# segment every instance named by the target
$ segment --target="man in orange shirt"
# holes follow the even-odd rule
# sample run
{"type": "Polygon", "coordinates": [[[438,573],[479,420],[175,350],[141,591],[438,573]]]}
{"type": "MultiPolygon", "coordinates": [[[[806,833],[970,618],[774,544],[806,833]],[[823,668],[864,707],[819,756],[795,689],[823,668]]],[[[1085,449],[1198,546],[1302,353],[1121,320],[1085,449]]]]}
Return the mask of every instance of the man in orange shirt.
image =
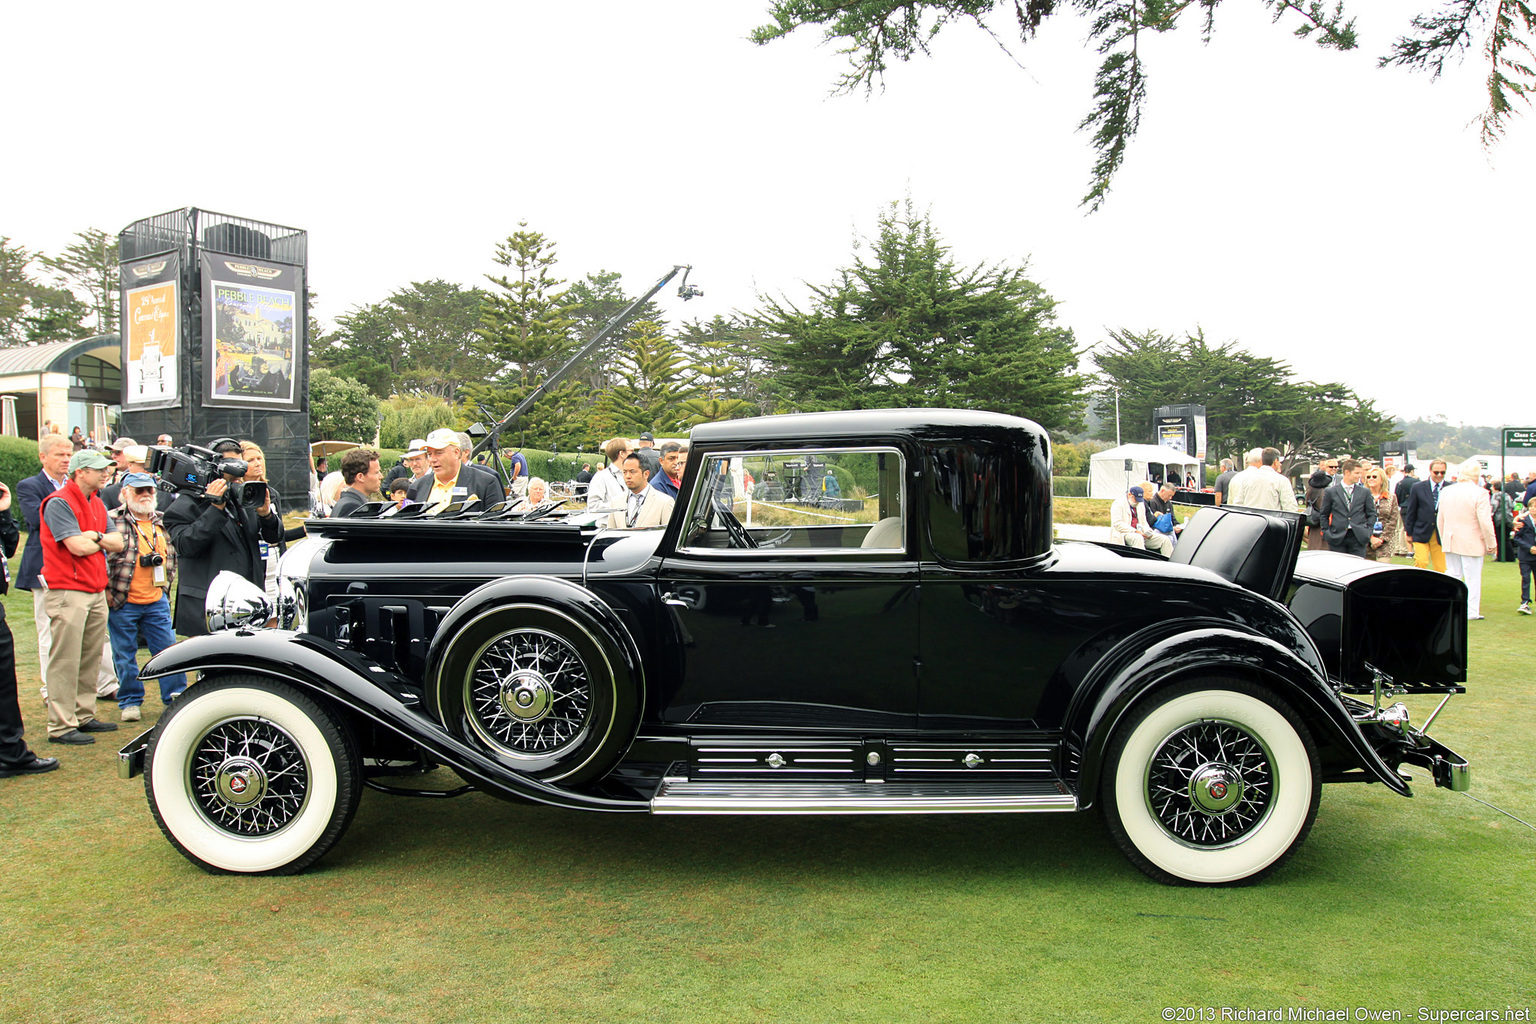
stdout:
{"type": "MultiPolygon", "coordinates": [[[[122,482],[122,504],[109,514],[124,542],[122,549],[108,554],[108,628],[119,685],[118,701],[123,722],[140,721],[145,688],[138,674],[138,639],[141,633],[154,655],[175,644],[168,594],[175,580],[176,557],[158,509],[155,478],[145,472],[128,473],[122,482]]],[[[181,673],[159,678],[162,702],[167,705],[186,687],[186,675],[181,673]]]]}

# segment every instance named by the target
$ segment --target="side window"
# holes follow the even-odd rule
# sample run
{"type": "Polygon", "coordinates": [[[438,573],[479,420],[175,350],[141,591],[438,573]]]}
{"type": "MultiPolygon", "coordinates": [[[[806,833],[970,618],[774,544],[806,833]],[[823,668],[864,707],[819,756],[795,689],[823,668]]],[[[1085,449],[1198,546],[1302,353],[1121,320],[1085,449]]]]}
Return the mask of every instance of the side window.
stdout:
{"type": "Polygon", "coordinates": [[[810,449],[800,450],[708,455],[688,507],[688,517],[681,548],[696,551],[787,549],[821,553],[898,552],[905,548],[906,528],[903,462],[900,453],[892,449],[810,449]]]}

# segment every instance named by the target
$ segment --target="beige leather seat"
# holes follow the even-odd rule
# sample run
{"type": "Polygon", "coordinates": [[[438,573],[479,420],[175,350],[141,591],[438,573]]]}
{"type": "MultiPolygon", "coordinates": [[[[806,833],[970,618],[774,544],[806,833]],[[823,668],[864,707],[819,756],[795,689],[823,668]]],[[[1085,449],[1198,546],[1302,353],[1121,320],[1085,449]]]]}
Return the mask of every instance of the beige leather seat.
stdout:
{"type": "Polygon", "coordinates": [[[902,548],[903,542],[901,532],[901,516],[891,516],[879,520],[867,533],[861,544],[861,548],[870,549],[902,548]]]}

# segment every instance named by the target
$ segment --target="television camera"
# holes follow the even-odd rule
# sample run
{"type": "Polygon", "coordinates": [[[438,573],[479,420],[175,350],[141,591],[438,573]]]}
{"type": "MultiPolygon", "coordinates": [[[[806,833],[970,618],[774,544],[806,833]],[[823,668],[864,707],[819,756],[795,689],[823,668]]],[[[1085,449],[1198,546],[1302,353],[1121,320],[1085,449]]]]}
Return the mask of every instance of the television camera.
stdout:
{"type": "Polygon", "coordinates": [[[225,476],[237,477],[228,490],[235,500],[248,507],[258,507],[266,501],[267,485],[263,482],[245,482],[241,480],[250,468],[245,460],[217,452],[213,449],[226,443],[233,443],[233,439],[219,438],[206,448],[188,443],[178,447],[152,446],[147,467],[165,486],[178,493],[187,492],[199,497],[203,496],[209,483],[225,476]]]}

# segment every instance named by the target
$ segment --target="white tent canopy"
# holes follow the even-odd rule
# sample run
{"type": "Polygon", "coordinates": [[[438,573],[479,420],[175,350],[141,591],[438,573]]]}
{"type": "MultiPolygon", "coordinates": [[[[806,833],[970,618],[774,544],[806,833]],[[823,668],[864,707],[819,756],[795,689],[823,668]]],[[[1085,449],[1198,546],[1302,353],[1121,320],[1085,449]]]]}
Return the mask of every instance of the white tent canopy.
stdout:
{"type": "Polygon", "coordinates": [[[1144,481],[1158,481],[1168,479],[1175,473],[1181,487],[1186,472],[1195,472],[1201,463],[1197,458],[1169,447],[1141,444],[1126,444],[1092,455],[1089,479],[1089,498],[1113,499],[1123,496],[1128,488],[1144,481]],[[1127,471],[1126,464],[1129,459],[1132,467],[1127,471]]]}

